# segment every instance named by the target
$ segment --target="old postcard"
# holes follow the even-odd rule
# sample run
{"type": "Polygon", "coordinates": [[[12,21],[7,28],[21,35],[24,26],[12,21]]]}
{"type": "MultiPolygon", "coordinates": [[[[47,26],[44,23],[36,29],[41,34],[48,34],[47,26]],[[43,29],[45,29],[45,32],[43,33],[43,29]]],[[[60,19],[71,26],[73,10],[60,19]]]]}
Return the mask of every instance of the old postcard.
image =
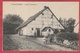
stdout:
{"type": "Polygon", "coordinates": [[[79,2],[17,2],[19,1],[15,2],[11,2],[13,1],[8,2],[4,1],[3,4],[3,18],[2,16],[3,22],[3,45],[2,43],[3,51],[9,50],[8,51],[12,50],[19,51],[79,51],[79,2]]]}

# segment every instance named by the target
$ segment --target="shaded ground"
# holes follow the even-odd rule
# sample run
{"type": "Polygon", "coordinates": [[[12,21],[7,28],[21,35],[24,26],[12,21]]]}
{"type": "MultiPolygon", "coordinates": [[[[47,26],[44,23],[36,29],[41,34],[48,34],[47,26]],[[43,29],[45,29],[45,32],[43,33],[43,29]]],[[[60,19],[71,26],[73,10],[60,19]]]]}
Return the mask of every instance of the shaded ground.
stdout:
{"type": "Polygon", "coordinates": [[[3,50],[17,50],[18,48],[18,44],[17,44],[12,40],[10,35],[6,34],[4,34],[3,37],[3,50]]]}
{"type": "Polygon", "coordinates": [[[48,45],[43,43],[43,39],[41,38],[33,38],[25,36],[20,36],[16,34],[17,35],[5,35],[3,38],[3,44],[4,42],[3,47],[3,49],[6,50],[21,50],[19,51],[24,50],[29,50],[27,51],[32,50],[39,50],[37,51],[42,50],[46,50],[59,51],[63,50],[64,51],[72,51],[72,49],[66,48],[58,45],[52,44],[53,45],[48,45]],[[5,37],[6,36],[6,39],[5,37]]]}

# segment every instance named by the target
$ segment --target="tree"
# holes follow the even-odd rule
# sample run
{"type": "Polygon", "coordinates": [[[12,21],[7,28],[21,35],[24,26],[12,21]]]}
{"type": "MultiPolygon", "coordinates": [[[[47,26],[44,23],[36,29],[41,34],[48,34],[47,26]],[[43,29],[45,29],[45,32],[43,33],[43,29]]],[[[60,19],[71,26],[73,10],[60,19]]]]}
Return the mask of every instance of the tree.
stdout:
{"type": "Polygon", "coordinates": [[[60,16],[59,20],[62,24],[63,22],[63,20],[60,16]]]}
{"type": "Polygon", "coordinates": [[[74,32],[74,28],[75,20],[76,19],[70,18],[68,19],[66,25],[67,23],[66,31],[73,32],[74,32]]]}
{"type": "Polygon", "coordinates": [[[12,14],[14,15],[9,14],[8,15],[7,14],[3,20],[3,33],[16,33],[15,30],[23,21],[19,15],[16,15],[12,14]]]}
{"type": "Polygon", "coordinates": [[[65,31],[68,32],[74,32],[74,28],[75,26],[74,27],[75,21],[75,19],[71,18],[70,17],[67,21],[65,17],[65,19],[59,18],[59,20],[63,25],[65,27],[65,31]]]}
{"type": "Polygon", "coordinates": [[[67,22],[66,18],[62,19],[60,16],[59,20],[64,27],[66,27],[66,22],[67,22]]]}

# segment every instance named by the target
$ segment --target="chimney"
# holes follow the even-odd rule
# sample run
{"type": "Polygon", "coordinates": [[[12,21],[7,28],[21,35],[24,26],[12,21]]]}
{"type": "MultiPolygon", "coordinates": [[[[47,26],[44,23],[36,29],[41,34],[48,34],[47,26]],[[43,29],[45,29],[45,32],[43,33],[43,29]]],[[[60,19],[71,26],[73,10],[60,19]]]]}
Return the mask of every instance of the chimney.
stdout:
{"type": "Polygon", "coordinates": [[[44,6],[45,9],[48,9],[50,7],[44,6]]]}

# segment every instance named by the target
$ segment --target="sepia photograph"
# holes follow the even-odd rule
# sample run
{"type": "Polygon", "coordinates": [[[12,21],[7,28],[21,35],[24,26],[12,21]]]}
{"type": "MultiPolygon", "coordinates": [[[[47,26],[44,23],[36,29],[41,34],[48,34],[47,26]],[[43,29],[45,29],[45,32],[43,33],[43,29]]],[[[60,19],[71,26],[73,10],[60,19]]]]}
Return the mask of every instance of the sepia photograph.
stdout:
{"type": "Polygon", "coordinates": [[[3,4],[3,19],[2,17],[3,21],[3,41],[2,46],[3,44],[3,50],[7,50],[11,51],[9,50],[25,51],[78,51],[79,49],[79,2],[8,2],[4,1],[3,4]]]}

